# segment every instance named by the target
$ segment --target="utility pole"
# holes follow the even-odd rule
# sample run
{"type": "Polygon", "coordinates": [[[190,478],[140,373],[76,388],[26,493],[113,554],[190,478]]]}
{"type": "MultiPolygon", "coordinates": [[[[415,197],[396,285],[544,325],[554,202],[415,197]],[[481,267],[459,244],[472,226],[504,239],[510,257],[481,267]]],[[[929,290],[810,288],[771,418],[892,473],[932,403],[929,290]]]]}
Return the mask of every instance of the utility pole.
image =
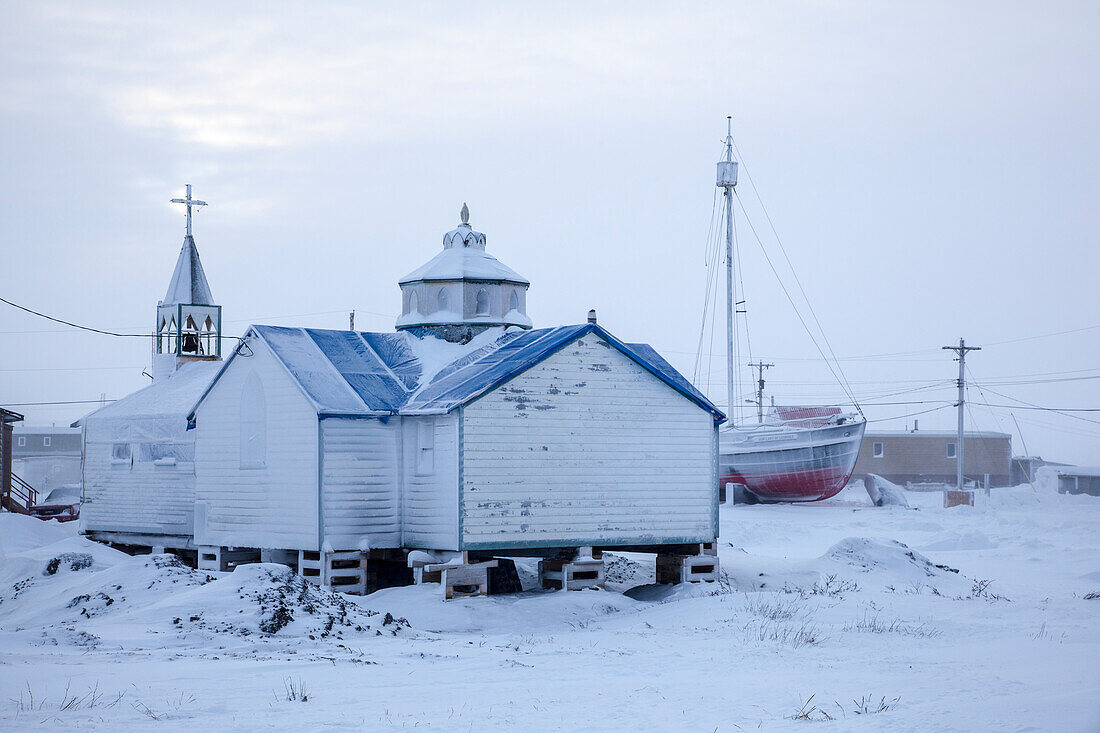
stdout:
{"type": "Polygon", "coordinates": [[[349,330],[354,331],[355,329],[355,312],[353,309],[349,314],[349,330]]]}
{"type": "Polygon", "coordinates": [[[765,383],[764,376],[764,369],[776,366],[772,363],[765,363],[761,361],[754,363],[749,363],[749,366],[758,369],[757,391],[758,423],[763,424],[763,396],[765,383]]]}
{"type": "Polygon", "coordinates": [[[964,339],[960,338],[958,346],[943,346],[942,349],[954,351],[958,355],[959,367],[959,376],[957,381],[958,389],[958,419],[956,455],[957,464],[956,489],[962,492],[964,479],[963,473],[964,467],[964,416],[965,394],[965,357],[967,352],[981,350],[981,347],[969,347],[965,345],[964,339]]]}

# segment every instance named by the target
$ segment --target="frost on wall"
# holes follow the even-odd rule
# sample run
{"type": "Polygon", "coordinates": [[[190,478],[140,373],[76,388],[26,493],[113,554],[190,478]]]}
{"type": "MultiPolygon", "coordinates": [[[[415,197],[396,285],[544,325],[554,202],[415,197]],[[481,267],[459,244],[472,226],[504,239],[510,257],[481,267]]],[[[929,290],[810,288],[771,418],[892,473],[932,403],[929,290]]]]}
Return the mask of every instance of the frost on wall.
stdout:
{"type": "Polygon", "coordinates": [[[247,377],[243,386],[240,406],[241,412],[240,457],[241,468],[263,468],[266,462],[266,404],[263,387],[257,374],[253,371],[247,377]]]}

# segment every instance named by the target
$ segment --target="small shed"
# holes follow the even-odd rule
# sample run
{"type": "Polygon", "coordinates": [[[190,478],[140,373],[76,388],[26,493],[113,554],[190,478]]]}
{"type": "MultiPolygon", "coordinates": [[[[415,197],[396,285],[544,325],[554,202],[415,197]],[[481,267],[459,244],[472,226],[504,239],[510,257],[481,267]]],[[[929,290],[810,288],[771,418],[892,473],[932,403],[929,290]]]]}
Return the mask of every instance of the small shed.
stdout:
{"type": "Polygon", "coordinates": [[[222,563],[226,553],[252,548],[258,555],[295,564],[304,575],[328,572],[327,559],[404,562],[403,550],[416,549],[442,561],[467,565],[501,556],[598,557],[601,548],[617,547],[681,557],[712,551],[718,533],[717,428],[724,415],[648,345],[624,343],[593,322],[528,331],[506,326],[486,327],[466,342],[454,342],[425,327],[384,334],[253,325],[198,404],[192,416],[197,437],[195,540],[203,557],[222,563]]]}
{"type": "Polygon", "coordinates": [[[1069,467],[1058,470],[1058,492],[1066,494],[1085,494],[1095,496],[1100,496],[1100,467],[1069,467]]]}
{"type": "Polygon", "coordinates": [[[195,433],[188,430],[188,416],[222,365],[218,362],[196,361],[180,365],[179,369],[136,392],[86,415],[73,425],[83,429],[84,456],[82,517],[87,534],[92,538],[123,545],[194,551],[192,534],[195,493],[195,433]]]}

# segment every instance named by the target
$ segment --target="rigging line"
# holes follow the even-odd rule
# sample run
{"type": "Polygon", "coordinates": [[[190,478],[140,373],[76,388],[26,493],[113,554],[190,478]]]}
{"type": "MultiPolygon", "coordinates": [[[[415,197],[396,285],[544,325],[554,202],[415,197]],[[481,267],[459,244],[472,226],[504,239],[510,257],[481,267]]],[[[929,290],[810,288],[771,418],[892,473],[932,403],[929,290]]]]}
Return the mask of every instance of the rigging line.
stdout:
{"type": "MultiPolygon", "coordinates": [[[[841,379],[818,343],[805,320],[802,316],[788,290],[779,275],[751,220],[746,214],[746,219],[766,259],[782,290],[810,338],[828,368],[859,412],[863,415],[846,379],[841,379]]],[[[744,206],[742,202],[741,207],[744,213],[744,206]]],[[[741,203],[739,197],[737,202],[741,203]]]]}
{"type": "MultiPolygon", "coordinates": [[[[85,326],[52,316],[46,314],[18,304],[1,297],[0,301],[18,309],[54,322],[57,322],[77,329],[115,337],[129,337],[150,338],[155,334],[149,333],[121,333],[85,326]]],[[[238,339],[241,337],[229,336],[223,336],[223,338],[234,339],[238,339]]]]}
{"type": "MultiPolygon", "coordinates": [[[[774,224],[750,173],[744,159],[731,135],[731,142],[744,170],[747,178],[766,218],[782,253],[817,326],[820,333],[832,357],[836,363],[842,377],[847,381],[846,377],[827,336],[818,318],[815,310],[788,255],[774,224]]],[[[859,405],[856,401],[855,406],[859,411],[859,405]]]]}
{"type": "Polygon", "coordinates": [[[716,269],[712,252],[714,248],[714,232],[717,204],[717,189],[716,187],[712,199],[712,209],[704,251],[704,263],[706,271],[706,283],[700,333],[695,358],[694,378],[697,383],[700,376],[700,368],[702,359],[703,343],[706,331],[706,324],[711,296],[712,282],[716,280],[716,269]]]}
{"type": "MultiPolygon", "coordinates": [[[[739,241],[736,235],[736,220],[734,219],[735,234],[734,237],[734,248],[736,256],[736,262],[741,296],[741,300],[745,303],[745,313],[744,324],[746,347],[750,364],[753,360],[751,345],[751,341],[749,333],[749,323],[747,311],[747,296],[744,284],[744,269],[742,265],[741,252],[739,245],[739,241]]],[[[735,319],[736,317],[736,302],[735,305],[735,319]]]]}
{"type": "MultiPolygon", "coordinates": [[[[711,331],[709,348],[713,354],[714,341],[716,330],[717,319],[713,315],[713,311],[716,306],[717,300],[717,287],[715,287],[712,294],[712,306],[711,331]]],[[[708,362],[707,389],[709,393],[711,385],[712,365],[713,357],[712,356],[708,362]]],[[[734,416],[728,416],[729,420],[734,416]]]]}
{"type": "Polygon", "coordinates": [[[917,416],[949,408],[949,407],[953,406],[949,404],[916,412],[908,412],[903,414],[885,418],[867,419],[865,418],[867,423],[875,423],[888,421],[917,416]]]}
{"type": "MultiPolygon", "coordinates": [[[[738,295],[740,291],[733,289],[733,302],[727,305],[733,309],[733,333],[731,342],[730,367],[734,370],[735,386],[735,393],[739,395],[744,391],[741,367],[737,362],[738,347],[740,343],[740,320],[737,313],[738,295]]],[[[732,227],[732,252],[727,252],[725,256],[730,257],[736,254],[739,244],[737,239],[736,218],[734,211],[734,215],[730,216],[730,223],[732,227]]],[[[744,424],[744,401],[741,399],[737,401],[738,421],[744,424]]],[[[734,189],[732,197],[736,198],[736,193],[734,189]]]]}
{"type": "Polygon", "coordinates": [[[713,361],[713,312],[715,305],[718,275],[717,258],[717,240],[708,243],[707,257],[709,261],[702,320],[700,326],[700,335],[696,355],[696,380],[701,382],[703,374],[703,357],[706,356],[707,381],[708,389],[710,382],[710,373],[713,361]],[[711,317],[712,335],[710,344],[706,346],[707,353],[704,354],[704,344],[708,317],[711,317]]]}

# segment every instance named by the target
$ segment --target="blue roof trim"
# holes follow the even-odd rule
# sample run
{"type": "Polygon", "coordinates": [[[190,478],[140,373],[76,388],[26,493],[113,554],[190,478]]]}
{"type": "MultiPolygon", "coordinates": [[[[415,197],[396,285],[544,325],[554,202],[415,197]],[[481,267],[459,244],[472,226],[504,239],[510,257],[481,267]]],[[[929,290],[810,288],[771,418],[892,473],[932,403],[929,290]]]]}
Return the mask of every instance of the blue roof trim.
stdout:
{"type": "Polygon", "coordinates": [[[716,424],[725,421],[725,415],[648,344],[625,344],[597,324],[584,324],[503,334],[494,342],[443,367],[429,383],[416,392],[423,370],[407,340],[415,336],[402,333],[370,333],[253,325],[250,330],[263,340],[312,402],[319,417],[381,417],[394,414],[443,414],[469,403],[534,366],[576,340],[594,333],[634,362],[713,415],[716,424]]]}
{"type": "Polygon", "coordinates": [[[589,332],[590,325],[583,325],[526,331],[478,359],[435,380],[419,392],[415,399],[405,406],[405,410],[412,412],[447,412],[478,397],[538,363],[573,341],[589,332]]]}
{"type": "Polygon", "coordinates": [[[712,413],[717,424],[725,420],[724,414],[654,350],[647,345],[627,345],[596,324],[579,325],[528,331],[518,335],[499,348],[461,368],[449,372],[435,380],[420,392],[401,412],[424,413],[448,412],[458,406],[469,402],[502,384],[545,359],[576,340],[590,333],[595,333],[640,366],[677,391],[712,413]]]}

